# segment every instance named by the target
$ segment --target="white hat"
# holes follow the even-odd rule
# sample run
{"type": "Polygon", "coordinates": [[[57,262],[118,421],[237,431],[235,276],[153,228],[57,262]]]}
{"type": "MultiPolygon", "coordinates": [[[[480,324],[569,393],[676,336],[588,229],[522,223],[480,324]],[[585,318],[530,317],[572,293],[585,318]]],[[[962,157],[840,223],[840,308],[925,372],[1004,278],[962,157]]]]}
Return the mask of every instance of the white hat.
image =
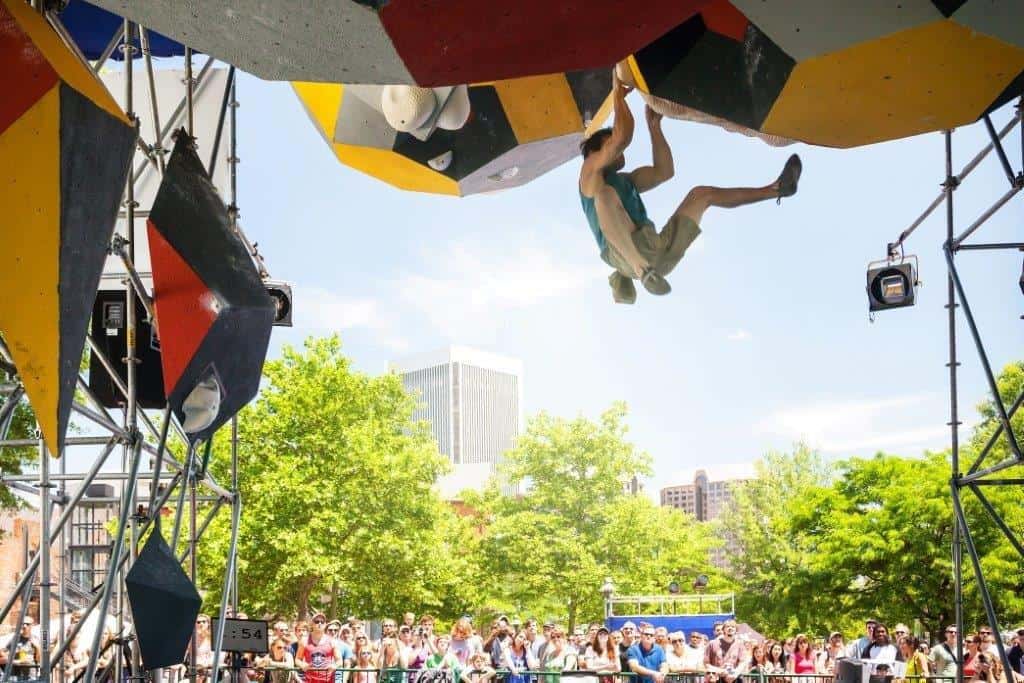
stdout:
{"type": "Polygon", "coordinates": [[[408,132],[421,128],[430,120],[437,106],[437,99],[432,89],[408,85],[388,85],[383,88],[381,94],[381,107],[383,115],[389,124],[395,129],[402,132],[408,132]]]}

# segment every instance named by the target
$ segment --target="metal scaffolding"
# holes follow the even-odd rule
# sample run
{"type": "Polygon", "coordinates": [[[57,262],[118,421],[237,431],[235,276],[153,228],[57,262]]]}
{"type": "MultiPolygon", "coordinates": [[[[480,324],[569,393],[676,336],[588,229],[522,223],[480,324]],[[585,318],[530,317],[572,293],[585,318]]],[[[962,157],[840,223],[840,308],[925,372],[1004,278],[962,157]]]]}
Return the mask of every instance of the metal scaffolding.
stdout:
{"type": "MultiPolygon", "coordinates": [[[[894,257],[905,241],[936,208],[945,203],[946,235],[943,250],[947,267],[948,371],[950,409],[951,469],[950,491],[954,516],[952,554],[955,589],[955,619],[959,635],[964,635],[963,612],[963,564],[965,551],[975,579],[988,624],[994,634],[1000,634],[998,619],[970,525],[965,514],[962,496],[966,490],[977,499],[992,522],[1018,554],[1024,559],[1024,543],[1007,524],[982,491],[982,487],[1023,487],[1023,478],[998,478],[993,476],[1011,467],[1024,464],[1024,455],[1009,422],[1024,400],[1024,392],[1008,407],[1000,395],[994,374],[956,262],[957,255],[966,251],[1024,251],[1024,242],[967,242],[984,224],[1024,188],[1024,170],[1015,173],[1003,145],[1003,138],[1019,124],[1022,136],[1022,169],[1024,169],[1024,97],[1009,122],[997,132],[989,115],[982,118],[991,141],[969,161],[957,176],[953,174],[952,131],[945,131],[945,173],[941,193],[889,248],[890,258],[894,257]],[[966,472],[962,471],[959,433],[958,386],[958,357],[957,312],[959,308],[967,325],[990,395],[998,423],[995,430],[966,472]],[[958,234],[953,209],[954,194],[968,175],[994,150],[1010,186],[1004,194],[958,234]],[[1000,462],[983,467],[1000,437],[1004,438],[1012,455],[1000,462]]],[[[1013,674],[1002,639],[997,636],[996,643],[1007,683],[1014,683],[1013,674]]],[[[963,640],[959,637],[957,659],[963,662],[963,640]]],[[[961,666],[958,680],[964,680],[961,666]]]]}
{"type": "MultiPolygon", "coordinates": [[[[30,555],[26,539],[24,572],[0,607],[0,621],[6,618],[20,598],[20,618],[26,615],[30,596],[38,593],[41,655],[39,681],[71,681],[62,664],[67,650],[92,613],[98,612],[84,681],[96,680],[105,621],[116,618],[117,632],[112,646],[127,655],[111,657],[110,680],[161,680],[160,672],[143,672],[138,647],[123,648],[135,639],[124,581],[139,551],[139,541],[169,502],[176,500],[174,531],[171,541],[175,554],[195,583],[198,559],[197,546],[207,528],[224,507],[231,510],[229,551],[221,584],[220,615],[237,609],[237,537],[242,506],[239,493],[237,417],[231,421],[230,482],[225,487],[207,470],[211,441],[193,447],[172,411],[166,407],[159,423],[139,407],[135,302],[138,298],[152,321],[152,297],[135,267],[136,217],[146,216],[136,200],[136,186],[149,173],[163,174],[170,133],[183,122],[191,135],[194,125],[194,98],[215,60],[207,57],[197,76],[193,78],[191,49],[185,52],[185,84],[178,104],[168,118],[160,118],[148,31],[125,20],[97,61],[89,64],[56,13],[48,10],[44,15],[71,50],[97,74],[117,48],[124,51],[125,78],[122,104],[129,119],[139,129],[134,100],[135,52],[141,48],[142,64],[149,86],[149,110],[153,131],[138,131],[138,149],[146,161],[131,170],[119,217],[125,221],[125,235],[115,235],[109,251],[122,261],[126,274],[126,357],[109,359],[95,338],[87,337],[87,347],[109,376],[123,403],[112,413],[90,389],[88,381],[80,374],[72,412],[101,435],[72,435],[67,438],[57,474],[51,474],[51,457],[40,439],[7,439],[14,413],[24,394],[11,353],[0,339],[0,381],[6,373],[11,379],[0,383],[0,448],[38,447],[38,473],[31,475],[0,474],[0,484],[37,498],[41,534],[38,552],[30,555]],[[101,583],[95,586],[70,586],[68,545],[69,521],[86,503],[115,505],[117,525],[101,583]],[[85,447],[99,450],[87,471],[67,473],[67,450],[85,447]],[[122,488],[119,496],[88,497],[89,486],[102,481],[118,482],[122,488]],[[83,615],[76,625],[68,624],[74,592],[83,615]],[[56,585],[58,611],[56,633],[51,633],[51,603],[56,585]],[[118,448],[121,455],[118,471],[101,471],[118,448]],[[176,440],[184,445],[185,458],[179,461],[172,448],[176,440]],[[137,483],[149,479],[148,499],[141,498],[137,483]],[[184,549],[176,548],[183,521],[186,529],[184,549]],[[55,546],[56,573],[51,566],[51,548],[55,546]],[[148,471],[142,466],[145,456],[152,462],[148,471]],[[78,485],[69,496],[66,483],[78,485]],[[116,370],[122,362],[124,380],[116,370]],[[54,505],[60,514],[53,520],[54,505]]],[[[230,67],[221,103],[209,169],[211,176],[226,121],[230,122],[227,139],[229,183],[227,202],[232,229],[250,253],[262,277],[267,277],[266,266],[238,223],[236,172],[237,159],[235,68],[230,67]]],[[[217,663],[223,643],[225,619],[219,619],[212,646],[217,663]]],[[[189,677],[195,679],[196,643],[193,634],[189,677]]]]}

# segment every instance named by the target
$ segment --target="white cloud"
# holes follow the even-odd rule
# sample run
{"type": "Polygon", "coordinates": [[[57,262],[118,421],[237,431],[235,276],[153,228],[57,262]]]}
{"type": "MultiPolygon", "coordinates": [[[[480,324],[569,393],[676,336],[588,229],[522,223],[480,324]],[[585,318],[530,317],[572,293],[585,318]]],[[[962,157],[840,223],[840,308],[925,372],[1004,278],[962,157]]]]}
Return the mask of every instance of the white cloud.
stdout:
{"type": "Polygon", "coordinates": [[[424,262],[444,265],[444,269],[422,274],[409,274],[396,282],[402,301],[427,317],[435,327],[455,337],[488,319],[496,322],[505,311],[530,308],[543,301],[575,294],[586,286],[606,279],[609,268],[598,262],[585,265],[556,258],[551,251],[535,247],[525,247],[504,251],[492,249],[486,251],[459,243],[443,250],[432,250],[424,255],[424,262]]]}
{"type": "Polygon", "coordinates": [[[728,334],[726,338],[730,341],[745,341],[750,340],[751,336],[750,332],[744,329],[736,329],[728,334]]]}
{"type": "Polygon", "coordinates": [[[295,294],[295,325],[304,329],[338,331],[364,330],[373,334],[378,342],[396,351],[405,351],[408,347],[408,342],[395,332],[395,320],[383,310],[380,301],[374,298],[347,296],[321,288],[297,284],[293,286],[295,294]]]}
{"type": "Polygon", "coordinates": [[[940,397],[936,394],[912,394],[910,395],[818,402],[789,407],[776,411],[755,426],[759,433],[785,437],[791,440],[802,440],[827,452],[845,452],[871,450],[942,448],[948,440],[949,428],[920,418],[919,412],[940,397]]]}

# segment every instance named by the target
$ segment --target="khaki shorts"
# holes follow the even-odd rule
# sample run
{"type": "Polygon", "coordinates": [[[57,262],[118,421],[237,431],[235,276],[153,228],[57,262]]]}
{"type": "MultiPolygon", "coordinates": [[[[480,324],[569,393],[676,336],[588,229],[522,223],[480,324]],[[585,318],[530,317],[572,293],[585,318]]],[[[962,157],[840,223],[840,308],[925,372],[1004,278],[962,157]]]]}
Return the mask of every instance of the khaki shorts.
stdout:
{"type": "MultiPolygon", "coordinates": [[[[699,226],[690,218],[676,213],[660,232],[656,232],[653,226],[649,224],[633,232],[631,236],[638,251],[651,265],[652,269],[663,277],[667,277],[681,260],[687,249],[701,233],[699,226]]],[[[635,301],[636,293],[632,271],[626,261],[616,249],[609,243],[601,255],[602,259],[616,270],[609,279],[615,301],[621,303],[631,303],[635,301]]]]}

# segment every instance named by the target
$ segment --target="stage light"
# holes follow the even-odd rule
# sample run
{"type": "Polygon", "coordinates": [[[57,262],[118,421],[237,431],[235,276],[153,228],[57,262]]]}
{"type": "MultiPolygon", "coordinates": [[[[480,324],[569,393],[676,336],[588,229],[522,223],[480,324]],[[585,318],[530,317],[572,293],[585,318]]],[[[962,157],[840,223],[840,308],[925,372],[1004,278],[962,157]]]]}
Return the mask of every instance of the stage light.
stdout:
{"type": "Polygon", "coordinates": [[[265,280],[264,284],[267,292],[273,300],[275,307],[275,311],[273,323],[274,326],[279,326],[292,327],[293,296],[291,285],[281,281],[265,280]]]}
{"type": "Polygon", "coordinates": [[[867,290],[870,312],[902,307],[911,306],[916,303],[916,291],[920,283],[918,276],[918,261],[916,256],[901,257],[873,262],[868,265],[867,276],[867,290]]]}
{"type": "Polygon", "coordinates": [[[215,376],[209,375],[196,385],[183,402],[182,409],[185,417],[182,427],[186,433],[192,434],[202,431],[211,425],[216,418],[220,409],[222,391],[215,376]]]}

